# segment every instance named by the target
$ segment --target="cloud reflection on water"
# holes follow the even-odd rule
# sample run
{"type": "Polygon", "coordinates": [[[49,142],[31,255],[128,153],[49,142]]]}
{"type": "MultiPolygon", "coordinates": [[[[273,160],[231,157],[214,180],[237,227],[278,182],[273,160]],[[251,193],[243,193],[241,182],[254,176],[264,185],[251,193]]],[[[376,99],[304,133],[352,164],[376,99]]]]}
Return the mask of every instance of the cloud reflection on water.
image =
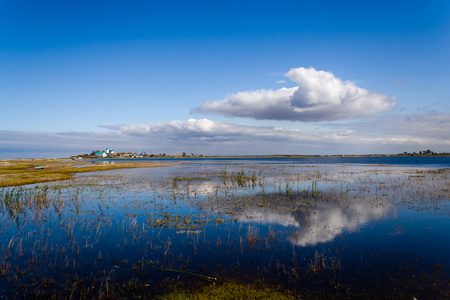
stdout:
{"type": "Polygon", "coordinates": [[[348,205],[340,204],[336,202],[317,202],[317,208],[313,205],[292,211],[287,210],[283,212],[274,212],[269,209],[262,207],[255,207],[247,208],[241,211],[242,215],[237,220],[243,223],[253,223],[278,225],[298,228],[287,238],[292,244],[300,246],[314,246],[320,243],[325,243],[331,241],[344,232],[355,232],[362,226],[368,223],[385,217],[390,210],[389,206],[371,203],[369,199],[360,199],[364,201],[353,202],[348,205]]]}

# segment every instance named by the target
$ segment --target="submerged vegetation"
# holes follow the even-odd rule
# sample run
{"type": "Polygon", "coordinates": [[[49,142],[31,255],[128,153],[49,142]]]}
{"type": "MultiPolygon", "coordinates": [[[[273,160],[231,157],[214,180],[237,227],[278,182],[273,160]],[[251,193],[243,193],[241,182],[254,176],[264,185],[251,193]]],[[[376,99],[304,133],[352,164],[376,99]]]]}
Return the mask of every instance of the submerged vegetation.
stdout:
{"type": "MultiPolygon", "coordinates": [[[[213,164],[205,165],[180,165],[162,168],[147,168],[79,175],[68,180],[20,187],[5,187],[0,190],[0,295],[6,298],[109,298],[216,299],[373,298],[444,298],[449,296],[448,255],[445,250],[450,246],[448,228],[450,212],[449,169],[419,169],[385,166],[247,165],[213,164]]],[[[50,164],[43,170],[52,170],[50,164]]]]}

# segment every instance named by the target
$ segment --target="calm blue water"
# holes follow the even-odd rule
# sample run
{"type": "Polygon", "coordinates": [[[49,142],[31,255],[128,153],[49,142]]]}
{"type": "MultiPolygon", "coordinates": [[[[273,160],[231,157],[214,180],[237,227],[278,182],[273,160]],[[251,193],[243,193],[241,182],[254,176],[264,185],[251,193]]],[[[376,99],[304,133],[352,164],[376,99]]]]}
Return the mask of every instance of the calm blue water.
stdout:
{"type": "Polygon", "coordinates": [[[15,298],[30,296],[48,298],[52,295],[84,295],[94,298],[105,292],[106,284],[125,299],[134,293],[148,297],[153,293],[165,291],[166,283],[182,283],[189,287],[195,279],[203,283],[205,279],[194,274],[217,277],[221,280],[253,281],[273,284],[296,293],[303,298],[389,299],[393,298],[440,299],[447,295],[450,242],[450,157],[311,157],[307,158],[225,158],[125,159],[89,160],[95,163],[116,163],[132,161],[176,162],[163,167],[116,170],[79,174],[74,180],[0,189],[0,297],[15,298]],[[133,290],[131,282],[137,283],[139,288],[133,290]],[[239,182],[238,174],[243,175],[243,182],[239,182]]]}
{"type": "Polygon", "coordinates": [[[242,163],[265,164],[345,164],[368,165],[396,165],[416,167],[449,168],[450,166],[450,157],[438,157],[416,156],[407,156],[403,157],[310,157],[288,158],[283,157],[277,158],[254,157],[224,158],[152,158],[118,159],[96,159],[95,161],[162,161],[177,161],[197,163],[202,164],[213,163],[217,164],[242,163]]]}

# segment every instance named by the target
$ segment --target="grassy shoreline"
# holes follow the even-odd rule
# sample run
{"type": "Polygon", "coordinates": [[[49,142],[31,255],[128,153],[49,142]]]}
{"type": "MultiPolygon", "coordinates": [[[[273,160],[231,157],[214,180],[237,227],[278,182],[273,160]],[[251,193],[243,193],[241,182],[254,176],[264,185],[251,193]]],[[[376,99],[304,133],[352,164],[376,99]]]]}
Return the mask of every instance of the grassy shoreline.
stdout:
{"type": "Polygon", "coordinates": [[[89,165],[87,160],[78,161],[67,159],[9,159],[7,160],[0,160],[0,187],[18,186],[22,185],[71,179],[75,173],[79,173],[110,170],[115,169],[140,168],[159,167],[166,164],[153,162],[135,162],[101,165],[89,165]]]}
{"type": "MultiPolygon", "coordinates": [[[[119,161],[121,163],[100,165],[96,164],[90,164],[96,159],[84,159],[80,160],[66,159],[8,159],[0,160],[0,187],[18,186],[22,185],[63,180],[67,180],[72,178],[74,174],[79,173],[117,169],[159,167],[165,165],[160,159],[166,159],[169,161],[175,158],[181,160],[200,159],[223,158],[299,158],[326,157],[409,157],[412,155],[386,155],[382,154],[360,155],[289,155],[263,155],[219,156],[187,157],[170,157],[172,156],[160,157],[126,158],[105,158],[101,160],[107,161],[112,160],[119,161]],[[152,160],[159,160],[157,162],[152,160]]],[[[448,157],[450,154],[444,153],[429,155],[413,155],[419,157],[448,157]]]]}

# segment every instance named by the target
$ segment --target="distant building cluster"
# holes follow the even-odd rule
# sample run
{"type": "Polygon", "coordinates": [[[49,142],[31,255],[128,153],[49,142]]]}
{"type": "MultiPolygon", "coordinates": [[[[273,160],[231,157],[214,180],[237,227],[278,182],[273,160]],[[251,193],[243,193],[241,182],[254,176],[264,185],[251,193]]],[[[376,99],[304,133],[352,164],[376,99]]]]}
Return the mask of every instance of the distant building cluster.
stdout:
{"type": "Polygon", "coordinates": [[[448,153],[437,153],[428,149],[429,150],[419,151],[418,153],[414,152],[410,153],[405,151],[403,154],[399,154],[399,155],[414,156],[435,156],[448,155],[448,153]]]}
{"type": "Polygon", "coordinates": [[[118,156],[116,155],[114,150],[107,147],[106,150],[101,151],[99,150],[93,151],[89,154],[82,154],[74,156],[72,156],[72,159],[94,158],[103,158],[114,157],[118,156]]]}
{"type": "Polygon", "coordinates": [[[107,151],[95,151],[94,155],[99,158],[114,157],[116,156],[114,150],[107,147],[106,150],[107,151]]]}
{"type": "Polygon", "coordinates": [[[173,157],[171,158],[182,157],[203,157],[203,155],[194,155],[192,152],[189,156],[186,152],[182,152],[182,154],[166,155],[166,153],[152,154],[148,154],[145,152],[141,153],[131,152],[120,152],[116,153],[114,150],[107,147],[104,151],[99,150],[93,151],[89,154],[84,154],[73,156],[72,155],[72,159],[96,158],[111,158],[115,157],[122,158],[131,158],[158,157],[162,157],[166,158],[173,157]]]}

